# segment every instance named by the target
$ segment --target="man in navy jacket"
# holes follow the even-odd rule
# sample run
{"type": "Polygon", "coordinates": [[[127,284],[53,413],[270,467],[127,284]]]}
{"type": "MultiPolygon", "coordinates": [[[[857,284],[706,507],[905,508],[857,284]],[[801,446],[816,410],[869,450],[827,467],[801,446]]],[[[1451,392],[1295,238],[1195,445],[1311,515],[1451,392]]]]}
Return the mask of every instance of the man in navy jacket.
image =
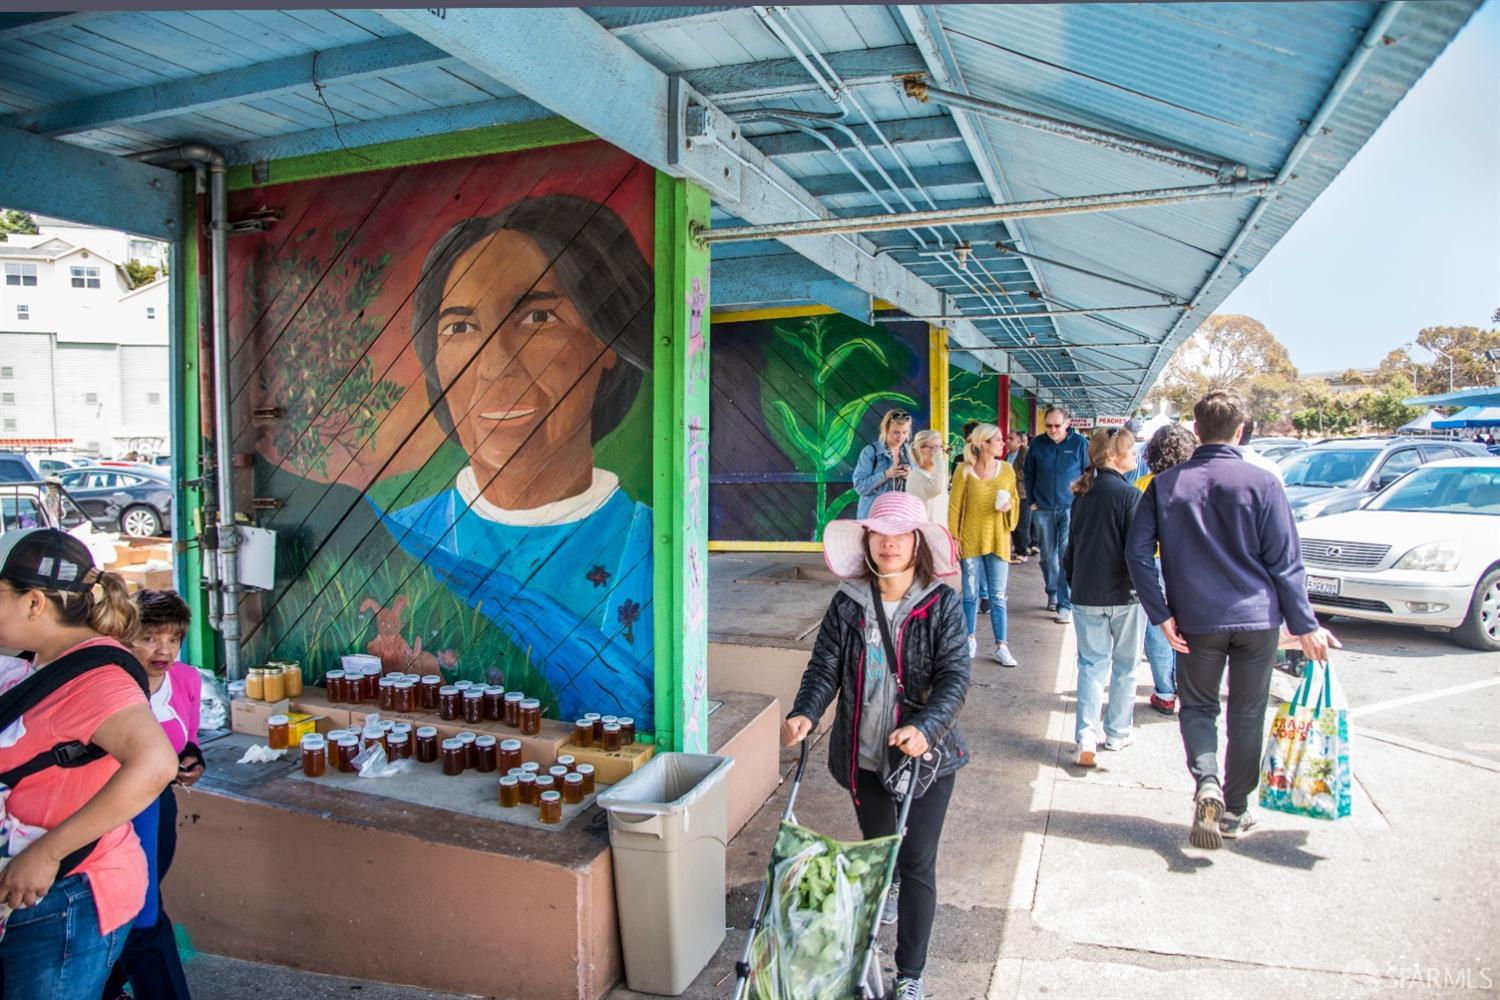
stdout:
{"type": "Polygon", "coordinates": [[[1336,640],[1318,624],[1307,597],[1297,529],[1284,491],[1274,476],[1244,460],[1234,446],[1246,417],[1243,403],[1233,392],[1211,392],[1193,407],[1200,445],[1190,460],[1156,476],[1146,490],[1131,523],[1125,554],[1131,575],[1151,623],[1160,626],[1175,651],[1180,702],[1179,724],[1189,769],[1197,784],[1190,842],[1199,847],[1219,848],[1223,837],[1237,837],[1254,825],[1247,799],[1257,785],[1271,673],[1283,619],[1309,659],[1323,660],[1336,640]],[[1227,664],[1229,675],[1227,765],[1221,780],[1217,751],[1220,684],[1227,664]],[[1155,555],[1159,545],[1164,595],[1158,582],[1155,555]]]}
{"type": "Polygon", "coordinates": [[[1061,567],[1061,559],[1068,546],[1072,501],[1071,485],[1089,469],[1087,439],[1069,432],[1070,421],[1064,409],[1054,406],[1046,410],[1043,417],[1045,434],[1032,440],[1024,465],[1024,489],[1033,513],[1032,520],[1038,543],[1047,597],[1047,610],[1056,612],[1055,621],[1063,625],[1071,622],[1071,595],[1068,581],[1061,567]]]}

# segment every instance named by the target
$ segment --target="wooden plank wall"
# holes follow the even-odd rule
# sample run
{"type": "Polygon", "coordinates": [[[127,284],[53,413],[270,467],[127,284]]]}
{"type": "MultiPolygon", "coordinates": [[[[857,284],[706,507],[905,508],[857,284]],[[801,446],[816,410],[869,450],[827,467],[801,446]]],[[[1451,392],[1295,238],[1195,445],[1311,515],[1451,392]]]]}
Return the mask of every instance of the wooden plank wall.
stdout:
{"type": "Polygon", "coordinates": [[[245,189],[232,194],[231,217],[278,216],[269,232],[231,237],[230,268],[234,451],[254,456],[253,470],[236,483],[242,510],[255,498],[280,505],[255,519],[278,532],[277,587],[245,602],[248,662],[276,657],[298,659],[315,681],[345,653],[370,651],[411,670],[500,683],[542,698],[548,715],[571,717],[586,710],[632,715],[649,732],[652,714],[651,383],[654,171],[602,142],[581,143],[245,189]],[[443,256],[437,245],[447,238],[470,248],[443,256]]]}

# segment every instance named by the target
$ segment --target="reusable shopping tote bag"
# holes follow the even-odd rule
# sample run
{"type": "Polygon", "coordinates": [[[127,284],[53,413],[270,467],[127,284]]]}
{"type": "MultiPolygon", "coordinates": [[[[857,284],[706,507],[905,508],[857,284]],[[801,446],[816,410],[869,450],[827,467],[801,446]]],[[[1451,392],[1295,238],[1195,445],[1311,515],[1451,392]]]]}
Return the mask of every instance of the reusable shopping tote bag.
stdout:
{"type": "Polygon", "coordinates": [[[1352,783],[1348,705],[1330,662],[1307,662],[1300,686],[1293,698],[1279,709],[1273,721],[1262,761],[1259,801],[1263,808],[1329,820],[1350,815],[1352,783]]]}

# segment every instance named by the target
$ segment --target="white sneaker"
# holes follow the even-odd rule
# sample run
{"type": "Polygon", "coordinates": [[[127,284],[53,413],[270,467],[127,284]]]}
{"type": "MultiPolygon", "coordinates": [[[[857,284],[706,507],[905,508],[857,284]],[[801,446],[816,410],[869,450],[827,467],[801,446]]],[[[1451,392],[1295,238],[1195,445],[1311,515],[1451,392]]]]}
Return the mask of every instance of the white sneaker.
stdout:
{"type": "Polygon", "coordinates": [[[1096,766],[1096,752],[1097,746],[1096,741],[1091,733],[1086,732],[1080,739],[1073,760],[1076,766],[1087,768],[1092,768],[1096,766]]]}
{"type": "Polygon", "coordinates": [[[1115,737],[1107,737],[1103,745],[1103,749],[1110,751],[1121,751],[1133,744],[1133,736],[1129,735],[1115,737]]]}
{"type": "Polygon", "coordinates": [[[1019,664],[1007,647],[1009,646],[1004,642],[997,644],[992,654],[993,659],[998,662],[1001,666],[1008,667],[1015,667],[1019,664]]]}
{"type": "Polygon", "coordinates": [[[977,641],[975,635],[969,635],[967,642],[969,655],[972,660],[977,654],[977,641]]]}

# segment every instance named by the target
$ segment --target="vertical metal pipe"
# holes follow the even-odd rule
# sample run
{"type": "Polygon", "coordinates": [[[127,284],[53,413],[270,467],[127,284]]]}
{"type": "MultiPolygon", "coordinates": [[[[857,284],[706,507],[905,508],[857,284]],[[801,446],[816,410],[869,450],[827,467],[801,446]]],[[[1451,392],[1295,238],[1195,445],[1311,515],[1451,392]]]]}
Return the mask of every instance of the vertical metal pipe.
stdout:
{"type": "Polygon", "coordinates": [[[240,627],[238,606],[239,590],[237,554],[238,538],[234,517],[233,464],[233,438],[230,409],[231,387],[228,333],[226,237],[228,222],[226,165],[222,157],[216,157],[209,162],[210,192],[211,289],[213,309],[215,447],[217,472],[219,565],[222,594],[220,620],[225,674],[231,680],[240,678],[240,627]]]}

